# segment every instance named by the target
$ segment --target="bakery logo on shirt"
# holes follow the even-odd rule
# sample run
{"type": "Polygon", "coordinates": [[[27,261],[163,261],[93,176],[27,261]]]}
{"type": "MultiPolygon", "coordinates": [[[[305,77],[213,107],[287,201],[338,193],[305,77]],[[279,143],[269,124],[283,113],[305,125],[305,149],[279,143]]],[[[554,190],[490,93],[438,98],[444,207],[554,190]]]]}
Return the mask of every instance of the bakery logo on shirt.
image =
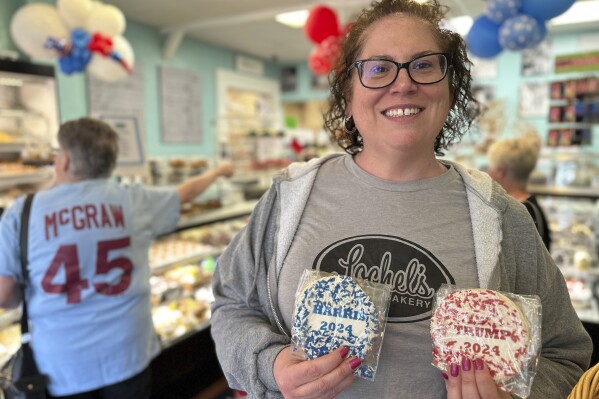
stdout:
{"type": "Polygon", "coordinates": [[[396,323],[407,322],[414,322],[427,319],[431,316],[433,298],[437,290],[443,283],[450,284],[455,284],[454,278],[450,275],[447,269],[428,251],[415,243],[398,237],[383,235],[366,235],[352,237],[333,243],[320,252],[312,265],[315,270],[343,275],[349,275],[375,282],[392,285],[391,300],[387,321],[396,323]]]}

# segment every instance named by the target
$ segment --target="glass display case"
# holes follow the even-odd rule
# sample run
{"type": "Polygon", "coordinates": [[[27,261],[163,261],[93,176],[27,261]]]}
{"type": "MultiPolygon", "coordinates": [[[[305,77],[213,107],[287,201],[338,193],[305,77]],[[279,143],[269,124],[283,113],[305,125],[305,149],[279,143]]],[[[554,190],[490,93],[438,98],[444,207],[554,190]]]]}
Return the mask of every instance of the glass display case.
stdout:
{"type": "Polygon", "coordinates": [[[46,166],[52,163],[53,159],[52,147],[56,147],[55,135],[59,125],[59,115],[55,75],[53,66],[38,65],[20,61],[0,60],[0,211],[5,208],[25,189],[41,184],[51,179],[52,173],[46,166]]]}

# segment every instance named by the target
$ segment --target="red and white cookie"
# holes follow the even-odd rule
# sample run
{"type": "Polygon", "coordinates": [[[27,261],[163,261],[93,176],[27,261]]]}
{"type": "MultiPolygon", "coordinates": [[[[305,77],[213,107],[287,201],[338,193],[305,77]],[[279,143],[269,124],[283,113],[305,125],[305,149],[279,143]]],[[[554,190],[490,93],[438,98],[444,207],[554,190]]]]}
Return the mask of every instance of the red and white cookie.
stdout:
{"type": "Polygon", "coordinates": [[[513,377],[521,373],[523,366],[527,360],[531,336],[528,324],[519,307],[510,299],[496,291],[483,289],[465,289],[449,293],[440,299],[431,317],[431,333],[433,344],[433,365],[442,370],[448,371],[451,363],[460,365],[463,356],[472,359],[482,359],[488,367],[495,382],[501,385],[513,377]]]}

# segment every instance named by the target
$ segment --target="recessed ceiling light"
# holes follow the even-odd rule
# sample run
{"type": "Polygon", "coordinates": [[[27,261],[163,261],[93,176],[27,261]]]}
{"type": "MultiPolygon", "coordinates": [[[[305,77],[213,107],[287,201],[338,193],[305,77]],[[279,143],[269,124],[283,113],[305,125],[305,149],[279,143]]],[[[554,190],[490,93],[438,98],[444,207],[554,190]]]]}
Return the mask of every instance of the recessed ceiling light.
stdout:
{"type": "Polygon", "coordinates": [[[300,10],[296,11],[288,12],[277,14],[274,19],[278,22],[293,28],[299,28],[303,27],[309,15],[309,10],[300,10]]]}

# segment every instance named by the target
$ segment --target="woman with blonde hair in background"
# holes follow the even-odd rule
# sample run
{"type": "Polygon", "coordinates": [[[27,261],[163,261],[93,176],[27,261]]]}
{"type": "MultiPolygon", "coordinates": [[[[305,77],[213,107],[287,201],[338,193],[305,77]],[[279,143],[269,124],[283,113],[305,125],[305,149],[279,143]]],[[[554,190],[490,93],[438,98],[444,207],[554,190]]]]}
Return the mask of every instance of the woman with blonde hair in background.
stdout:
{"type": "Polygon", "coordinates": [[[539,154],[539,142],[533,138],[527,137],[520,137],[516,138],[504,139],[495,142],[489,148],[487,155],[489,165],[488,174],[505,189],[508,194],[524,204],[533,219],[546,247],[550,250],[551,240],[547,219],[535,196],[528,191],[527,186],[530,176],[536,166],[539,154]]]}

